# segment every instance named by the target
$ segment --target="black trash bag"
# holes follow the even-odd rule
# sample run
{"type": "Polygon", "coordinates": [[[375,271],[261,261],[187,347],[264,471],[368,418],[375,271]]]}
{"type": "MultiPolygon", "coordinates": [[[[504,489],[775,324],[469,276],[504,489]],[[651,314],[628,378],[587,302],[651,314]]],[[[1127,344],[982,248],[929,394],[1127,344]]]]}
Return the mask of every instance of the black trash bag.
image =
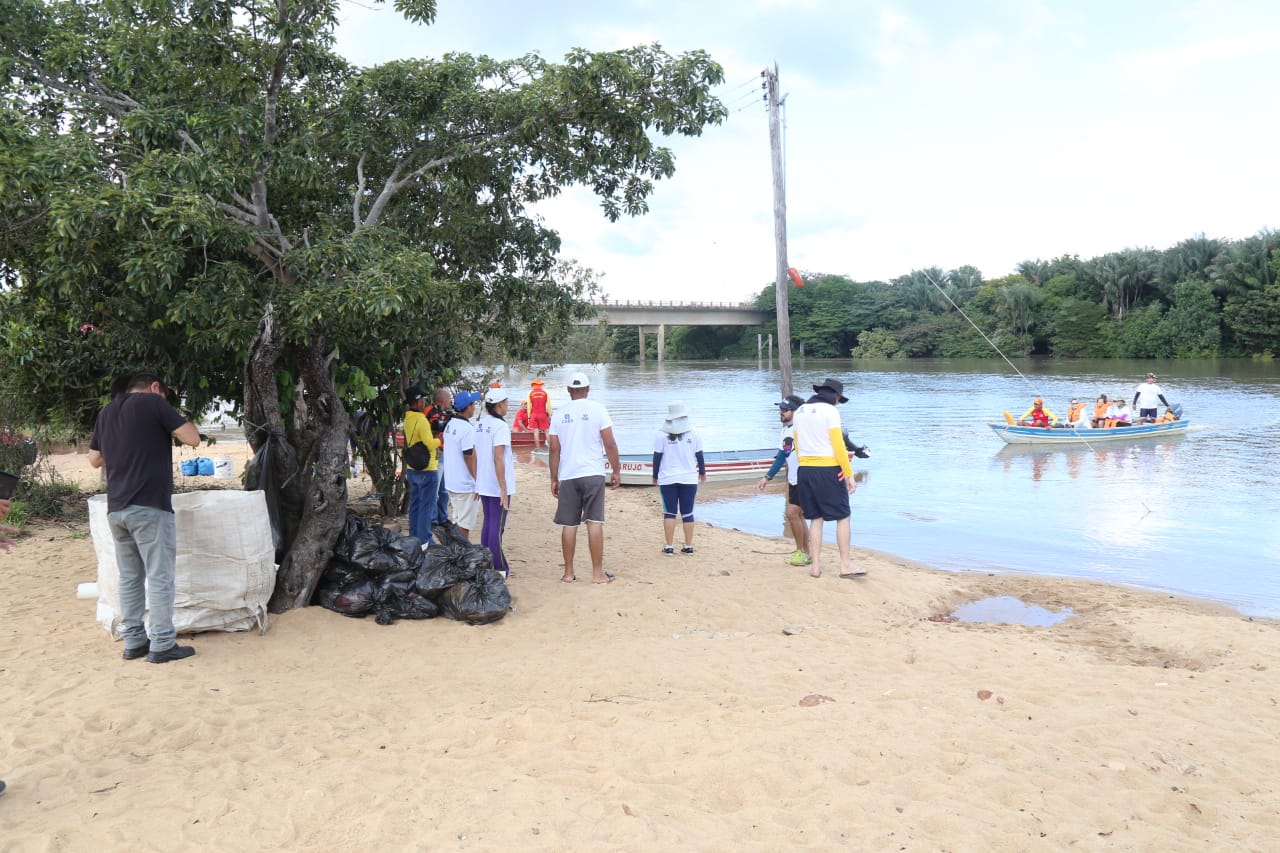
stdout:
{"type": "Polygon", "coordinates": [[[367,531],[368,525],[364,518],[357,514],[348,512],[344,522],[344,526],[334,546],[334,556],[354,565],[352,557],[352,548],[361,535],[367,531]]]}
{"type": "Polygon", "coordinates": [[[462,534],[461,530],[454,522],[445,521],[437,523],[432,526],[432,533],[435,543],[440,545],[455,544],[468,545],[472,544],[468,538],[462,534]]]}
{"type": "Polygon", "coordinates": [[[350,617],[362,618],[374,610],[374,605],[376,592],[374,583],[368,579],[343,586],[322,583],[316,590],[315,601],[326,608],[350,617]]]}
{"type": "Polygon", "coordinates": [[[388,603],[388,610],[391,616],[396,619],[425,619],[434,618],[439,615],[439,607],[434,601],[412,589],[405,591],[397,591],[388,603]]]}
{"type": "Polygon", "coordinates": [[[416,571],[422,560],[421,543],[415,538],[404,535],[380,526],[366,529],[355,537],[351,545],[349,562],[364,569],[371,574],[381,574],[406,570],[416,571]]]}
{"type": "Polygon", "coordinates": [[[467,543],[456,543],[445,545],[439,545],[429,548],[419,569],[416,584],[417,591],[429,597],[436,598],[447,589],[459,583],[474,581],[481,572],[492,569],[492,556],[488,548],[467,543]]]}
{"type": "Polygon", "coordinates": [[[280,507],[280,486],[272,466],[272,444],[275,436],[269,435],[246,465],[245,478],[245,489],[249,491],[262,490],[264,494],[277,564],[282,562],[284,554],[284,539],[280,507]]]}
{"type": "Polygon", "coordinates": [[[508,611],[511,603],[510,593],[502,574],[490,568],[472,581],[458,583],[446,590],[439,598],[440,612],[445,617],[475,625],[488,624],[502,619],[508,611]]]}

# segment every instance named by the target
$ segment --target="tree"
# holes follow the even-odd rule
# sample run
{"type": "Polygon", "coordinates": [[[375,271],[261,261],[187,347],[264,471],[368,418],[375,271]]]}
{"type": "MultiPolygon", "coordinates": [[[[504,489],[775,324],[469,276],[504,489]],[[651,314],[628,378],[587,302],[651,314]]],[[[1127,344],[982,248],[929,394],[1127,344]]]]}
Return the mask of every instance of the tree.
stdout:
{"type": "Polygon", "coordinates": [[[1173,291],[1173,303],[1161,321],[1160,338],[1170,340],[1176,358],[1205,358],[1218,356],[1221,339],[1220,310],[1210,284],[1203,280],[1191,279],[1177,284],[1173,291]]]}
{"type": "MultiPolygon", "coordinates": [[[[556,274],[557,237],[526,209],[572,183],[592,187],[609,219],[644,213],[654,182],[673,174],[675,158],[649,135],[695,135],[726,114],[709,90],[723,78],[720,67],[701,51],[671,57],[657,45],[599,54],[575,49],[558,65],[532,55],[505,61],[459,54],[355,69],[330,50],[341,5],[333,0],[189,0],[182,2],[0,0],[5,150],[0,166],[6,216],[24,225],[0,239],[0,262],[15,285],[4,295],[6,322],[19,334],[5,340],[8,390],[22,389],[33,412],[69,407],[87,422],[111,364],[158,362],[193,413],[214,396],[243,400],[248,439],[256,450],[271,442],[271,468],[281,488],[285,540],[272,610],[306,605],[330,554],[345,512],[349,411],[362,406],[380,430],[392,417],[406,384],[441,377],[487,340],[518,360],[529,356],[538,342],[583,315],[588,283],[556,274]],[[64,402],[62,378],[45,365],[66,363],[59,346],[75,349],[77,393],[64,402]]],[[[437,11],[434,0],[396,0],[395,8],[410,20],[429,24],[437,11]]]]}

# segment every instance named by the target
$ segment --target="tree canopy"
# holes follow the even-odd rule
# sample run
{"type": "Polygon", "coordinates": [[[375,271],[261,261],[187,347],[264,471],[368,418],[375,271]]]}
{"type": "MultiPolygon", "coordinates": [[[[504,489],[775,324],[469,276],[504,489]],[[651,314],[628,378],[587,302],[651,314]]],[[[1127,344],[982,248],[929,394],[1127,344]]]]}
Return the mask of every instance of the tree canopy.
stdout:
{"type": "MultiPolygon", "coordinates": [[[[443,379],[485,345],[517,361],[580,315],[594,278],[559,259],[559,238],[528,207],[573,183],[591,187],[608,219],[644,213],[655,183],[674,172],[674,157],[654,137],[697,134],[726,115],[710,89],[722,80],[721,68],[700,50],[673,57],[656,44],[609,52],[572,51],[557,64],[535,55],[503,60],[459,53],[355,68],[332,50],[339,3],[328,0],[94,0],[0,0],[0,64],[4,67],[0,129],[0,260],[4,337],[0,392],[33,421],[57,413],[87,429],[113,374],[136,365],[161,372],[194,415],[216,398],[241,402],[253,448],[271,443],[271,468],[283,488],[285,542],[274,610],[307,603],[339,528],[344,508],[349,413],[359,407],[378,432],[395,420],[406,385],[443,379]]],[[[394,8],[412,21],[431,23],[434,0],[396,0],[394,8]]]]}

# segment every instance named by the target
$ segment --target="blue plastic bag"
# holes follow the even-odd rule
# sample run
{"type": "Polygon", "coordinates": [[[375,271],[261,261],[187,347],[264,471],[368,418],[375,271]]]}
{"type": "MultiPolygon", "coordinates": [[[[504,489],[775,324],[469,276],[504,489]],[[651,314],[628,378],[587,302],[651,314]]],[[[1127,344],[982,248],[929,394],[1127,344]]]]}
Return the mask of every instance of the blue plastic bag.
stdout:
{"type": "Polygon", "coordinates": [[[183,476],[194,476],[198,474],[198,460],[194,459],[180,461],[180,471],[183,476]]]}
{"type": "Polygon", "coordinates": [[[198,457],[196,461],[198,464],[198,474],[202,476],[212,476],[214,473],[214,464],[211,458],[205,457],[198,457]]]}

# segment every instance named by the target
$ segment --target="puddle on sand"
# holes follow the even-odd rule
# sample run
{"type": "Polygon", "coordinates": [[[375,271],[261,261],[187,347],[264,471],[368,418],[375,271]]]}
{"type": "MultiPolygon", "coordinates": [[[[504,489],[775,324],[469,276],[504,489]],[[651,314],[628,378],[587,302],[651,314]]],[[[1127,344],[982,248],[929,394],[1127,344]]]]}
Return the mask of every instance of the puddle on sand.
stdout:
{"type": "Polygon", "coordinates": [[[1050,627],[1074,615],[1069,608],[1053,611],[1034,605],[1029,605],[1014,597],[1003,596],[978,600],[958,607],[951,615],[960,622],[974,622],[1015,624],[1036,627],[1050,627]]]}

